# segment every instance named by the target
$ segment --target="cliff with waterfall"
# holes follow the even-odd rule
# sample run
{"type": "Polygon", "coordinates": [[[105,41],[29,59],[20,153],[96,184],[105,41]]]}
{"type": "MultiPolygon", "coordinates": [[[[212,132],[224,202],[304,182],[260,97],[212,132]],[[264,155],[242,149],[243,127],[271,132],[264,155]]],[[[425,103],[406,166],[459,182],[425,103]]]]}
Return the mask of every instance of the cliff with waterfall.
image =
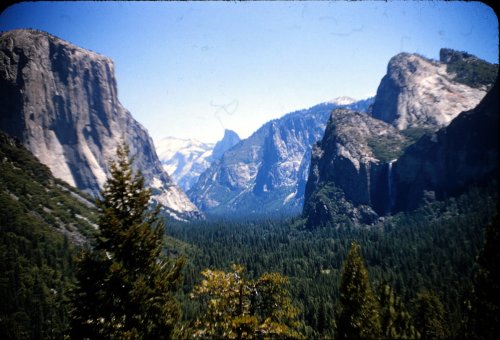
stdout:
{"type": "Polygon", "coordinates": [[[323,139],[314,145],[312,152],[311,165],[305,194],[304,215],[308,217],[309,224],[316,225],[330,221],[337,215],[345,215],[355,222],[366,223],[372,223],[380,216],[391,212],[392,181],[392,165],[396,156],[401,155],[409,140],[393,126],[380,120],[374,118],[365,113],[342,109],[333,110],[323,139]]]}
{"type": "MultiPolygon", "coordinates": [[[[479,60],[448,50],[441,50],[441,61],[434,61],[415,54],[401,53],[390,60],[386,76],[382,79],[373,105],[368,114],[347,110],[336,110],[332,112],[323,139],[313,146],[310,171],[306,189],[303,213],[309,227],[345,222],[346,218],[356,224],[374,224],[381,218],[398,212],[411,210],[430,200],[439,200],[460,194],[472,185],[487,185],[495,182],[498,176],[498,87],[490,83],[470,83],[451,71],[456,60],[473,65],[479,60]]],[[[492,72],[496,72],[495,65],[488,64],[492,72]]]]}

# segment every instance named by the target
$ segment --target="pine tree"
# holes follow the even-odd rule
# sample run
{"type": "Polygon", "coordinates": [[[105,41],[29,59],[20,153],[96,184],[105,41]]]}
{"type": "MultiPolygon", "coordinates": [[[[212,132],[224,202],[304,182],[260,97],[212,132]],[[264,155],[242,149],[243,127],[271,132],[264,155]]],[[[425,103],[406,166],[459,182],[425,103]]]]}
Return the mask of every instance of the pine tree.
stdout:
{"type": "Polygon", "coordinates": [[[415,310],[413,314],[414,318],[415,326],[421,335],[422,339],[440,339],[447,338],[449,334],[446,324],[444,307],[435,293],[425,290],[418,293],[414,302],[415,310]]]}
{"type": "Polygon", "coordinates": [[[381,308],[381,322],[383,334],[383,337],[389,339],[418,339],[420,336],[413,324],[412,318],[402,301],[400,297],[396,295],[392,287],[389,284],[385,283],[379,286],[379,300],[381,308]]]}
{"type": "Polygon", "coordinates": [[[368,273],[364,263],[359,244],[353,242],[349,251],[347,259],[343,267],[340,288],[340,296],[338,310],[335,321],[337,337],[350,339],[357,338],[379,338],[381,333],[380,308],[374,294],[369,280],[368,273]]]}
{"type": "Polygon", "coordinates": [[[180,278],[183,259],[169,260],[162,256],[164,224],[159,215],[159,207],[153,210],[149,209],[150,190],[144,188],[144,179],[140,172],[135,172],[132,168],[132,162],[129,158],[129,148],[125,145],[120,145],[117,150],[117,160],[110,165],[111,173],[101,193],[103,199],[97,200],[100,211],[99,232],[94,249],[83,252],[77,262],[77,286],[72,294],[71,335],[76,338],[169,338],[179,317],[179,306],[173,295],[180,278]]]}

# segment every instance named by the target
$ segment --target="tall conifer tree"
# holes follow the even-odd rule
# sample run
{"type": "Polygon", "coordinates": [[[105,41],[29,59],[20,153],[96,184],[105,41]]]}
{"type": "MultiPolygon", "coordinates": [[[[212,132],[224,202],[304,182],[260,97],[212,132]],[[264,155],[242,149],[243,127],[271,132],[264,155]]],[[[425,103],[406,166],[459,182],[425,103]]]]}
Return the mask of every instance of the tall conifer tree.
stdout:
{"type": "Polygon", "coordinates": [[[350,339],[361,338],[379,338],[381,334],[380,308],[374,294],[369,280],[368,273],[364,263],[359,244],[353,241],[346,260],[343,267],[341,280],[339,306],[335,321],[336,325],[337,337],[350,339]]]}
{"type": "Polygon", "coordinates": [[[414,314],[414,318],[415,326],[423,339],[441,339],[450,337],[445,318],[445,311],[443,306],[438,297],[434,292],[423,290],[418,293],[413,303],[415,309],[414,314]]]}
{"type": "Polygon", "coordinates": [[[111,164],[111,176],[106,183],[101,193],[102,197],[97,203],[100,210],[99,232],[94,249],[85,251],[78,260],[77,276],[78,284],[72,295],[73,311],[72,309],[71,336],[78,338],[170,338],[179,316],[179,306],[173,294],[180,277],[183,260],[169,260],[162,255],[164,224],[159,215],[159,206],[154,210],[149,209],[150,190],[144,188],[144,179],[140,172],[135,172],[132,168],[132,161],[129,157],[129,148],[125,145],[120,145],[117,150],[117,161],[111,164]]]}
{"type": "Polygon", "coordinates": [[[383,337],[389,339],[418,339],[420,335],[413,324],[412,318],[405,306],[400,297],[396,295],[393,288],[388,283],[383,283],[379,288],[379,300],[381,308],[381,321],[383,337]]]}

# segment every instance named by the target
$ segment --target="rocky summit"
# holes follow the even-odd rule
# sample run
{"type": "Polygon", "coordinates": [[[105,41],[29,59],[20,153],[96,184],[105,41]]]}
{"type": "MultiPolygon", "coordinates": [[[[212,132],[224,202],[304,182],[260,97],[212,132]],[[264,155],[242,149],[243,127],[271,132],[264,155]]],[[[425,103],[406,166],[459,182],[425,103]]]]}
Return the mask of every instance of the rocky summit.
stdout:
{"type": "Polygon", "coordinates": [[[32,30],[15,30],[3,33],[0,38],[0,129],[17,138],[57,177],[78,188],[94,195],[98,194],[109,173],[108,163],[114,158],[117,144],[123,141],[129,144],[137,166],[143,173],[147,185],[153,189],[154,200],[163,204],[167,211],[176,218],[197,217],[203,216],[184,193],[172,181],[164,170],[157,156],[151,139],[146,131],[119,102],[112,59],[78,47],[44,32],[32,30]]]}
{"type": "MultiPolygon", "coordinates": [[[[487,86],[477,82],[471,83],[467,81],[467,70],[479,64],[469,55],[443,48],[440,61],[431,60],[417,54],[401,53],[393,57],[389,62],[386,75],[382,79],[377,91],[376,98],[371,111],[372,116],[391,124],[400,130],[411,128],[426,128],[434,131],[449,124],[461,112],[473,109],[487,93],[487,86]],[[467,60],[464,65],[459,66],[459,61],[467,60]]],[[[485,74],[496,74],[494,65],[481,61],[480,65],[486,69],[485,74]]],[[[494,79],[494,78],[490,82],[490,86],[494,79]]]]}

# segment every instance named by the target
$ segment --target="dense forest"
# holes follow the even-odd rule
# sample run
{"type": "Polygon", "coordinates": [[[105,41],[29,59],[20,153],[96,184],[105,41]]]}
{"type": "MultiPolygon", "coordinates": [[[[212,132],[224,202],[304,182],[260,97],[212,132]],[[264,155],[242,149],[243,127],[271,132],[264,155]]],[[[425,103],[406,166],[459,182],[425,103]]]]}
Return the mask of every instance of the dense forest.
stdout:
{"type": "MultiPolygon", "coordinates": [[[[167,228],[169,251],[176,249],[188,259],[185,270],[184,291],[186,295],[200,279],[200,271],[204,268],[218,268],[229,269],[232,263],[245,264],[249,276],[256,277],[266,272],[278,272],[290,278],[290,290],[295,304],[302,312],[300,316],[307,336],[333,336],[334,313],[338,299],[341,270],[352,241],[359,242],[375,290],[387,282],[411,310],[419,292],[432,291],[443,305],[447,334],[459,338],[466,328],[468,302],[471,298],[473,278],[477,269],[476,258],[484,242],[484,229],[496,212],[496,186],[493,182],[490,188],[471,189],[467,194],[441,202],[432,202],[413,212],[400,214],[381,220],[376,226],[355,226],[348,223],[338,228],[325,227],[311,231],[306,230],[300,217],[284,221],[274,220],[257,222],[233,221],[203,222],[195,224],[170,223],[167,228]]],[[[200,307],[183,295],[184,319],[187,322],[195,317],[200,307]]]]}
{"type": "Polygon", "coordinates": [[[297,338],[338,338],[355,336],[394,338],[461,337],[488,338],[496,324],[486,322],[491,315],[498,317],[498,301],[492,298],[498,291],[498,252],[494,246],[498,236],[498,220],[491,224],[497,209],[497,182],[481,188],[472,188],[461,196],[440,201],[428,202],[417,210],[379,219],[373,226],[355,225],[346,220],[340,224],[310,229],[300,217],[262,220],[209,220],[189,223],[167,220],[148,207],[149,191],[143,188],[143,180],[131,172],[124,156],[106,187],[103,199],[94,205],[88,198],[58,181],[23,148],[7,137],[2,138],[0,226],[0,255],[1,287],[0,334],[6,339],[79,337],[83,336],[120,338],[218,336],[246,338],[286,337],[297,338]],[[357,316],[360,327],[352,329],[346,328],[345,318],[357,316]],[[97,317],[95,324],[88,321],[100,313],[107,313],[105,317],[97,317]],[[362,319],[363,311],[368,311],[374,318],[362,319]],[[485,245],[485,234],[493,241],[485,245]],[[100,233],[93,228],[99,224],[100,233]]]}

